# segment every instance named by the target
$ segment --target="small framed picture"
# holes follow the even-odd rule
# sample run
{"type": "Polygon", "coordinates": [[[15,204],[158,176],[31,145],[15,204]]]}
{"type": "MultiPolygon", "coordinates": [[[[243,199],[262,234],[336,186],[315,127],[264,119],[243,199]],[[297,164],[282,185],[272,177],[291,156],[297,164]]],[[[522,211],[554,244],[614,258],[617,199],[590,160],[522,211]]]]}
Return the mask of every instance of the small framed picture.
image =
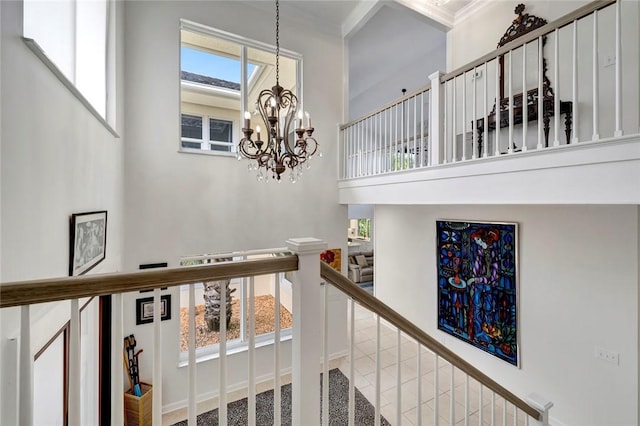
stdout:
{"type": "MultiPolygon", "coordinates": [[[[154,318],[154,297],[149,297],[147,298],[141,298],[136,300],[136,325],[139,325],[153,322],[154,318]]],[[[171,295],[161,295],[161,320],[163,321],[171,319],[171,295]]]]}
{"type": "Polygon", "coordinates": [[[72,214],[70,221],[70,251],[69,276],[75,276],[84,274],[106,258],[106,253],[107,211],[97,211],[93,212],[72,214]]]}

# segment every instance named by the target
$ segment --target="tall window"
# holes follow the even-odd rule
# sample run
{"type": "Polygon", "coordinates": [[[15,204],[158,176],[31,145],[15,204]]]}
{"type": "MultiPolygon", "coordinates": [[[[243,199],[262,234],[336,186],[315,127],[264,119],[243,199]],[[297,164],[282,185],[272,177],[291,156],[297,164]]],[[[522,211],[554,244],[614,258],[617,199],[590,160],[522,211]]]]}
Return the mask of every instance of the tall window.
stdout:
{"type": "MultiPolygon", "coordinates": [[[[235,156],[237,144],[242,137],[242,119],[245,110],[255,114],[255,102],[261,90],[272,87],[275,82],[275,51],[273,47],[187,21],[183,21],[181,31],[180,85],[181,89],[181,128],[180,151],[185,152],[235,156]]],[[[280,63],[280,84],[298,95],[300,67],[299,55],[281,50],[280,63]]],[[[258,120],[258,116],[254,115],[251,122],[265,128],[258,120]]]]}
{"type": "Polygon", "coordinates": [[[107,119],[107,46],[111,35],[109,17],[112,0],[58,0],[54,1],[32,0],[24,0],[23,33],[29,44],[56,74],[64,83],[77,89],[83,101],[87,101],[102,119],[107,119]]]}

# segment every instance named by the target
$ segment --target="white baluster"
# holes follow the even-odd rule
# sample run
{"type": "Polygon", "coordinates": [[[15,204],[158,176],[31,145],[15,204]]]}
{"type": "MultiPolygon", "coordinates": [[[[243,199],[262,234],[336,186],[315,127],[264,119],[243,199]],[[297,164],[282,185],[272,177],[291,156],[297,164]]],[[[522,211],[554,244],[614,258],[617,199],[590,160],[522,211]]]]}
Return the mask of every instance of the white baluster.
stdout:
{"type": "Polygon", "coordinates": [[[491,418],[491,423],[489,423],[493,426],[495,425],[495,392],[492,391],[491,394],[491,414],[490,412],[491,418]]]}
{"type": "MultiPolygon", "coordinates": [[[[477,67],[474,67],[472,79],[473,84],[472,107],[472,118],[471,122],[472,130],[472,139],[471,143],[472,153],[472,159],[477,159],[477,150],[476,146],[477,142],[477,128],[476,124],[477,114],[477,78],[477,67]]],[[[467,146],[465,142],[463,146],[467,146]]],[[[466,121],[465,124],[466,127],[466,121]]]]}
{"type": "Polygon", "coordinates": [[[425,167],[425,145],[424,130],[425,126],[424,125],[425,121],[424,106],[425,90],[421,93],[421,97],[420,130],[420,167],[425,167]]]}
{"type": "Polygon", "coordinates": [[[188,354],[188,375],[189,379],[188,402],[188,425],[193,426],[197,425],[197,406],[196,402],[197,396],[196,359],[196,332],[195,319],[196,315],[195,300],[195,284],[189,284],[188,298],[189,298],[188,306],[189,312],[189,331],[188,354]]]}
{"type": "Polygon", "coordinates": [[[80,313],[78,299],[71,299],[70,304],[70,317],[69,340],[69,378],[68,425],[73,426],[80,425],[80,412],[81,370],[81,363],[80,324],[80,313]]]}
{"type": "Polygon", "coordinates": [[[598,12],[597,10],[593,12],[593,62],[592,60],[593,68],[593,115],[592,119],[593,127],[593,131],[592,140],[594,141],[599,140],[599,128],[598,124],[599,114],[599,100],[598,63],[598,12]]]}
{"type": "Polygon", "coordinates": [[[399,104],[395,104],[395,120],[394,124],[395,132],[395,140],[394,153],[393,170],[397,170],[398,166],[398,128],[399,127],[398,122],[398,118],[399,104]]]}
{"type": "Polygon", "coordinates": [[[467,84],[466,85],[467,78],[467,74],[466,72],[462,74],[463,87],[462,106],[462,142],[461,140],[462,146],[462,161],[466,161],[466,138],[467,116],[466,118],[467,102],[466,90],[467,84]]]}
{"type": "Polygon", "coordinates": [[[506,426],[507,422],[507,402],[504,398],[503,400],[502,415],[502,425],[505,426],[506,426]]]}
{"type": "MultiPolygon", "coordinates": [[[[483,413],[483,387],[482,383],[479,383],[479,425],[483,425],[483,413]]],[[[491,425],[493,426],[493,418],[492,416],[492,420],[491,425]]],[[[493,404],[492,406],[492,411],[493,409],[493,404]]],[[[492,414],[493,415],[493,411],[492,414]]]]}
{"type": "Polygon", "coordinates": [[[571,143],[579,143],[578,134],[578,97],[578,53],[577,55],[578,41],[577,31],[578,25],[578,20],[573,20],[573,48],[572,61],[573,67],[572,74],[573,72],[572,81],[572,113],[573,127],[574,129],[571,143]]]}
{"type": "MultiPolygon", "coordinates": [[[[456,90],[457,86],[456,81],[456,76],[453,79],[453,88],[452,105],[453,109],[452,122],[453,133],[452,147],[451,151],[452,153],[452,157],[451,161],[455,163],[457,160],[457,110],[456,103],[457,105],[457,95],[456,90]]],[[[463,89],[463,97],[464,95],[464,87],[463,89]]]]}
{"type": "Polygon", "coordinates": [[[376,314],[376,345],[375,370],[376,368],[375,377],[375,411],[374,426],[380,426],[381,420],[380,422],[381,396],[381,370],[380,347],[380,316],[376,314]]]}
{"type": "Polygon", "coordinates": [[[421,356],[421,344],[416,341],[417,358],[416,365],[416,426],[421,426],[422,412],[422,398],[421,383],[422,379],[421,356]]]}
{"type": "Polygon", "coordinates": [[[152,422],[153,426],[162,426],[162,344],[161,321],[161,291],[159,287],[154,290],[154,327],[153,334],[154,338],[153,361],[153,382],[154,388],[152,396],[152,422]]]}
{"type": "Polygon", "coordinates": [[[619,137],[623,135],[621,119],[622,100],[621,97],[622,61],[621,40],[621,0],[616,0],[616,36],[615,45],[616,49],[615,64],[615,71],[616,75],[615,80],[615,127],[614,136],[619,137]]]}
{"type": "Polygon", "coordinates": [[[329,426],[329,338],[328,340],[329,332],[329,315],[328,311],[329,293],[328,294],[329,284],[325,282],[323,286],[323,365],[322,392],[322,426],[329,426]]]}
{"type": "Polygon", "coordinates": [[[554,34],[554,59],[555,63],[554,70],[555,89],[554,104],[554,133],[555,137],[554,142],[554,146],[559,146],[559,131],[560,113],[560,84],[559,71],[560,67],[559,52],[559,30],[560,29],[556,28],[554,34]]]}
{"type": "Polygon", "coordinates": [[[349,426],[355,426],[355,384],[354,386],[355,378],[355,359],[354,355],[355,343],[355,303],[353,299],[350,299],[350,333],[349,340],[350,338],[349,349],[349,395],[348,418],[348,422],[349,426]]]}
{"type": "Polygon", "coordinates": [[[484,79],[483,77],[484,87],[484,109],[483,122],[484,120],[483,129],[484,136],[483,139],[484,143],[483,150],[483,157],[488,157],[488,147],[489,143],[488,136],[488,130],[487,126],[488,126],[487,118],[488,110],[487,112],[488,96],[488,81],[487,66],[487,62],[485,62],[483,67],[483,71],[484,79]]]}
{"type": "Polygon", "coordinates": [[[455,386],[454,378],[455,374],[455,368],[452,362],[450,365],[451,368],[450,373],[450,418],[449,416],[450,421],[450,425],[455,425],[455,392],[454,390],[455,386]]]}
{"type": "Polygon", "coordinates": [[[417,139],[417,102],[418,96],[417,94],[413,96],[414,104],[414,116],[412,134],[413,132],[413,155],[412,168],[418,167],[418,163],[417,158],[418,160],[417,139]]]}
{"type": "Polygon", "coordinates": [[[402,383],[401,372],[402,368],[401,345],[402,345],[401,338],[401,332],[399,328],[397,329],[396,356],[396,420],[396,424],[401,426],[402,418],[402,383]]]}
{"type": "Polygon", "coordinates": [[[439,356],[436,354],[434,354],[434,406],[433,404],[434,410],[434,423],[436,426],[439,425],[439,356]]]}
{"type": "MultiPolygon", "coordinates": [[[[111,322],[112,326],[111,341],[111,372],[122,371],[123,365],[122,356],[123,358],[123,303],[121,294],[115,294],[111,296],[111,307],[112,315],[111,322]]],[[[111,399],[111,418],[112,424],[121,425],[125,423],[124,414],[124,399],[122,391],[125,387],[123,374],[112,374],[111,399]]]]}
{"type": "Polygon", "coordinates": [[[281,286],[280,273],[275,273],[275,286],[274,291],[275,301],[274,314],[275,318],[274,329],[274,408],[274,426],[280,426],[281,422],[281,388],[280,367],[281,337],[280,315],[281,313],[281,300],[280,288],[281,286]]]}
{"type": "Polygon", "coordinates": [[[469,422],[469,413],[470,409],[469,404],[469,378],[468,374],[465,374],[465,418],[464,416],[465,421],[465,423],[464,421],[465,426],[468,426],[469,422]]]}
{"type": "Polygon", "coordinates": [[[526,49],[526,42],[523,46],[522,56],[523,54],[522,73],[522,114],[522,151],[525,152],[527,151],[527,139],[528,107],[528,97],[526,75],[527,58],[526,49]]]}
{"type": "Polygon", "coordinates": [[[541,35],[538,39],[538,121],[538,140],[537,149],[542,149],[543,145],[543,117],[544,101],[543,80],[544,71],[543,70],[544,66],[543,49],[543,39],[541,35]]]}
{"type": "Polygon", "coordinates": [[[226,285],[222,284],[219,286],[220,292],[220,320],[219,324],[220,329],[219,336],[220,339],[219,346],[219,425],[224,426],[227,424],[227,382],[226,378],[227,370],[227,353],[226,346],[227,335],[226,312],[226,285]]]}
{"type": "Polygon", "coordinates": [[[31,343],[30,330],[31,326],[30,317],[30,305],[25,305],[21,307],[20,337],[19,344],[19,378],[18,418],[20,425],[33,426],[33,357],[31,351],[31,343]]]}
{"type": "MultiPolygon", "coordinates": [[[[495,86],[495,115],[494,119],[495,125],[495,156],[499,156],[500,154],[499,139],[500,141],[500,124],[501,110],[500,77],[500,66],[499,61],[500,60],[496,59],[495,86]]],[[[488,124],[484,127],[488,126],[488,124]]]]}
{"type": "Polygon", "coordinates": [[[508,72],[508,80],[509,78],[508,89],[509,106],[508,110],[509,112],[509,117],[508,148],[508,152],[509,154],[513,153],[513,148],[514,142],[513,137],[514,127],[513,118],[514,120],[513,111],[513,98],[512,73],[513,65],[512,51],[509,51],[508,54],[509,63],[508,72]]]}
{"type": "MultiPolygon", "coordinates": [[[[248,313],[248,390],[247,400],[248,406],[248,425],[255,425],[256,421],[256,356],[255,351],[256,347],[255,340],[255,277],[251,276],[249,280],[248,297],[249,300],[248,313]]],[[[275,322],[279,322],[279,315],[275,316],[275,305],[274,310],[275,322]]],[[[274,379],[278,374],[277,369],[274,373],[274,379]]]]}

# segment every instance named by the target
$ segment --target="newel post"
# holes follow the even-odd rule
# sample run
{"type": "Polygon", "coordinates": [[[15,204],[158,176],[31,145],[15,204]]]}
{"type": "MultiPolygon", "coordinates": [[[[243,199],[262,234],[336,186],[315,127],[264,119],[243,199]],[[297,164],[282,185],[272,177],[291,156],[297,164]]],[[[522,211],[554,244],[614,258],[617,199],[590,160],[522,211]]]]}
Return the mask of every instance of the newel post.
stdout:
{"type": "Polygon", "coordinates": [[[445,97],[444,86],[439,82],[442,75],[442,71],[437,71],[429,76],[431,83],[431,90],[430,88],[431,98],[429,124],[429,135],[430,145],[429,149],[430,157],[430,165],[438,165],[442,163],[444,150],[444,95],[445,97]]]}
{"type": "Polygon", "coordinates": [[[541,422],[542,426],[549,426],[549,410],[555,405],[551,401],[536,393],[532,393],[526,397],[527,403],[541,413],[541,422]]]}
{"type": "Polygon", "coordinates": [[[292,425],[299,425],[311,422],[315,423],[320,421],[320,360],[322,353],[322,333],[321,300],[320,253],[327,248],[327,243],[321,240],[313,238],[293,238],[286,241],[289,250],[298,255],[299,261],[298,270],[292,273],[293,319],[293,331],[292,388],[292,425]]]}

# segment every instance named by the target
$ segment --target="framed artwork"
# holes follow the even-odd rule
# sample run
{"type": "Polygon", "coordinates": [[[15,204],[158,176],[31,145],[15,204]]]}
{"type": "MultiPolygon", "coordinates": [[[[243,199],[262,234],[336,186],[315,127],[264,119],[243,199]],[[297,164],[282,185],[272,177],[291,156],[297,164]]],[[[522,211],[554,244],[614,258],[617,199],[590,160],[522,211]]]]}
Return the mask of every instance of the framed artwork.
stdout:
{"type": "Polygon", "coordinates": [[[107,211],[97,211],[93,212],[73,214],[70,220],[70,252],[69,275],[72,276],[82,275],[94,267],[106,258],[107,211]]]}
{"type": "MultiPolygon", "coordinates": [[[[139,325],[153,322],[154,318],[154,297],[149,297],[147,298],[141,298],[136,300],[136,325],[139,325]]],[[[163,321],[171,319],[171,295],[161,295],[161,320],[163,321]]]]}
{"type": "Polygon", "coordinates": [[[334,269],[339,272],[341,272],[341,248],[334,249],[329,249],[322,252],[320,256],[321,260],[326,263],[334,269]]]}
{"type": "Polygon", "coordinates": [[[438,320],[438,329],[458,338],[517,367],[519,359],[518,347],[517,304],[518,297],[517,288],[518,267],[517,263],[517,223],[504,223],[437,220],[436,224],[437,246],[438,320]]]}

